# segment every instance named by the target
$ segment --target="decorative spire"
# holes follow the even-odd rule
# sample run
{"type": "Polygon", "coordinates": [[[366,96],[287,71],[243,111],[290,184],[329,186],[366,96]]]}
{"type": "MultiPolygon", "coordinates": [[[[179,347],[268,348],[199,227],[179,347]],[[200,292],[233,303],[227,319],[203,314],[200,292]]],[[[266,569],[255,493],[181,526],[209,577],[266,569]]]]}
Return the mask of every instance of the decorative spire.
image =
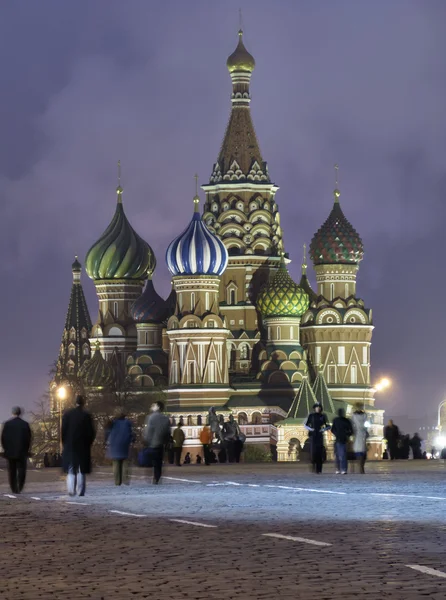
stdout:
{"type": "Polygon", "coordinates": [[[121,163],[119,159],[117,164],[118,176],[118,185],[116,189],[117,195],[117,199],[118,203],[122,203],[122,197],[123,189],[121,186],[121,163]]]}
{"type": "Polygon", "coordinates": [[[199,211],[199,203],[200,201],[198,189],[198,174],[195,174],[194,178],[195,180],[195,195],[193,199],[194,205],[194,212],[198,213],[199,211]]]}
{"type": "Polygon", "coordinates": [[[303,247],[303,252],[302,271],[302,275],[306,275],[307,266],[306,251],[306,245],[304,242],[303,247]]]}
{"type": "Polygon", "coordinates": [[[336,164],[334,165],[335,173],[335,188],[333,193],[334,195],[335,203],[337,203],[339,202],[340,192],[338,188],[338,174],[339,168],[338,164],[336,164]]]}

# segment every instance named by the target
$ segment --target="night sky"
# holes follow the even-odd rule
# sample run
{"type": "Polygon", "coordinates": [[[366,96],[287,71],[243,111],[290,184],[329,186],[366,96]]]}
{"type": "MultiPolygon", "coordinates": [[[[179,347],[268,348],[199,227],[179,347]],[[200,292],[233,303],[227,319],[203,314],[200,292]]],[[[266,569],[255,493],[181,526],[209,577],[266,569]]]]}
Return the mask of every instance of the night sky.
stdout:
{"type": "MultiPolygon", "coordinates": [[[[0,98],[0,192],[1,308],[0,419],[6,418],[13,403],[30,408],[47,386],[49,365],[57,358],[71,287],[71,264],[76,253],[84,263],[85,253],[107,226],[115,210],[116,162],[121,159],[125,211],[136,231],[151,244],[159,261],[154,279],[159,292],[166,295],[171,287],[164,257],[167,244],[191,219],[195,171],[206,184],[218,154],[230,108],[230,82],[225,59],[236,48],[240,4],[243,11],[244,41],[257,63],[252,79],[252,113],[264,159],[268,162],[271,178],[281,188],[276,197],[281,211],[285,248],[292,258],[291,275],[299,278],[302,249],[331,211],[335,163],[339,164],[339,182],[343,211],[363,238],[366,254],[358,275],[358,295],[373,309],[375,328],[372,349],[373,381],[386,374],[394,385],[377,403],[391,414],[434,418],[437,403],[446,395],[444,343],[446,326],[442,304],[446,293],[444,266],[446,175],[446,1],[438,0],[313,1],[309,0],[253,1],[117,1],[3,0],[0,9],[0,56],[2,83],[0,98]]],[[[98,312],[93,282],[82,276],[93,322],[98,312]]]]}

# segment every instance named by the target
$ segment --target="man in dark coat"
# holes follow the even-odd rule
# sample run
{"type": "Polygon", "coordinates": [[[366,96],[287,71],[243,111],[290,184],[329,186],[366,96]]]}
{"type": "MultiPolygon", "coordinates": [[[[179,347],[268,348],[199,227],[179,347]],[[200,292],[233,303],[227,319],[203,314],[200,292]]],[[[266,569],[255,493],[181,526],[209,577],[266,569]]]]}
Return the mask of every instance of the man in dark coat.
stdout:
{"type": "Polygon", "coordinates": [[[86,487],[86,474],[91,473],[91,446],[93,443],[96,435],[92,417],[84,408],[85,400],[83,396],[78,395],[76,398],[76,407],[68,411],[63,415],[62,424],[63,462],[64,471],[68,474],[67,479],[67,486],[69,495],[74,496],[78,492],[79,496],[84,496],[86,487]]]}
{"type": "Polygon", "coordinates": [[[22,411],[19,407],[15,407],[12,411],[13,417],[4,423],[1,438],[1,444],[3,448],[4,455],[8,463],[9,484],[12,492],[17,494],[21,493],[25,483],[26,475],[27,461],[30,450],[32,438],[31,429],[28,423],[21,418],[22,411]]]}
{"type": "Polygon", "coordinates": [[[335,451],[336,473],[339,474],[347,474],[348,463],[347,458],[347,444],[350,438],[353,434],[353,429],[351,421],[345,417],[345,412],[343,408],[338,409],[338,416],[333,421],[331,430],[336,439],[335,444],[335,451]]]}
{"type": "Polygon", "coordinates": [[[115,485],[119,486],[123,483],[128,486],[130,482],[129,461],[130,446],[134,440],[131,421],[126,418],[125,410],[121,408],[117,410],[116,417],[112,423],[107,433],[107,456],[112,459],[115,485]]]}
{"type": "Polygon", "coordinates": [[[164,409],[164,402],[158,401],[151,406],[151,414],[147,417],[144,435],[144,440],[149,450],[150,456],[150,462],[154,469],[153,484],[158,485],[162,474],[162,465],[165,445],[169,442],[171,432],[170,421],[168,417],[163,413],[164,409]]]}
{"type": "Polygon", "coordinates": [[[384,436],[387,441],[389,456],[390,454],[390,460],[394,460],[397,456],[398,445],[399,437],[399,429],[393,422],[393,420],[389,420],[388,424],[385,428],[384,432],[384,436]]]}
{"type": "Polygon", "coordinates": [[[324,444],[323,433],[330,428],[328,422],[326,415],[323,412],[321,403],[315,403],[313,406],[313,411],[307,418],[304,427],[309,431],[310,445],[310,456],[314,472],[318,474],[322,473],[322,467],[324,455],[324,444]]]}

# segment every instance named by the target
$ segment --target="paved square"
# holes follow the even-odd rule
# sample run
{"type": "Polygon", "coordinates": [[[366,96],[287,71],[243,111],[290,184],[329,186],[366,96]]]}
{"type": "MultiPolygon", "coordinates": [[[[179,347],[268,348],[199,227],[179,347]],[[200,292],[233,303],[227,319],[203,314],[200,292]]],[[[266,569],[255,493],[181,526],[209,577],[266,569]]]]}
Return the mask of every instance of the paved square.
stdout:
{"type": "Polygon", "coordinates": [[[97,469],[88,481],[86,498],[68,498],[60,471],[52,469],[30,472],[25,493],[15,498],[7,488],[5,471],[0,473],[1,600],[32,599],[121,599],[134,598],[173,599],[291,598],[346,599],[392,599],[446,598],[444,555],[446,532],[446,472],[442,461],[403,461],[396,463],[369,463],[367,475],[334,476],[331,464],[320,477],[309,473],[304,465],[277,464],[193,466],[167,469],[161,486],[150,486],[148,473],[135,468],[130,487],[115,488],[109,468],[97,469]]]}

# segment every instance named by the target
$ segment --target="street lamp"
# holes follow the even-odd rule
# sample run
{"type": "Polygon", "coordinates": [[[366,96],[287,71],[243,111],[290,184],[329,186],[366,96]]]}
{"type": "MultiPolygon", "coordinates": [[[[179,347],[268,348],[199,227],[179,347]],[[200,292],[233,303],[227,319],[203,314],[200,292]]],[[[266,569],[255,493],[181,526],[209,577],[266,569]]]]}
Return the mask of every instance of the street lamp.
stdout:
{"type": "Polygon", "coordinates": [[[62,404],[63,400],[65,400],[67,396],[67,390],[64,386],[60,386],[57,390],[56,394],[59,400],[59,442],[60,454],[62,454],[63,447],[62,446],[62,404]]]}

